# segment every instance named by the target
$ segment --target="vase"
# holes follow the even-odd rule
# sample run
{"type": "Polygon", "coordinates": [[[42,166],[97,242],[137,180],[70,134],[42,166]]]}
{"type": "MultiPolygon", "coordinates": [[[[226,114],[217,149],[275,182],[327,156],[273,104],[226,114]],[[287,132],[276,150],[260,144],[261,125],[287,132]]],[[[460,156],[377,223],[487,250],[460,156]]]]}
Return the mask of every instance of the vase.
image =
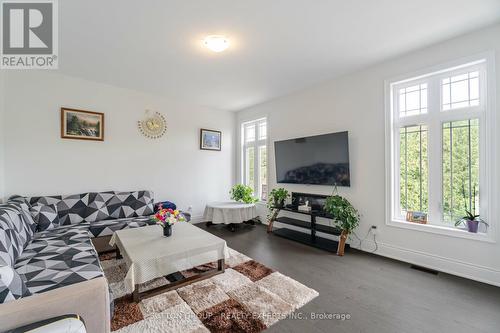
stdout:
{"type": "Polygon", "coordinates": [[[170,237],[172,234],[172,227],[171,225],[167,225],[163,227],[163,235],[166,237],[170,237]]]}
{"type": "Polygon", "coordinates": [[[476,233],[478,232],[478,228],[479,222],[474,220],[467,220],[466,223],[467,223],[467,227],[468,231],[472,233],[476,233]]]}

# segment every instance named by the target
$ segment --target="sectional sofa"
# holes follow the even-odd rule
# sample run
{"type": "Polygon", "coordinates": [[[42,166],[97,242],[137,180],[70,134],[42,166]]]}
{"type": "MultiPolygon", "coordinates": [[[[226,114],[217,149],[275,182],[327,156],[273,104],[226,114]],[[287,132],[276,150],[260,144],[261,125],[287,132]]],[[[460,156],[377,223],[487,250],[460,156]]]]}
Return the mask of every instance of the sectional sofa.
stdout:
{"type": "Polygon", "coordinates": [[[13,197],[6,203],[0,205],[0,331],[6,330],[28,324],[32,322],[66,314],[78,314],[84,319],[89,333],[110,332],[110,298],[108,285],[99,262],[98,253],[109,249],[108,244],[109,238],[116,230],[141,227],[149,224],[150,216],[154,210],[154,199],[152,191],[117,192],[111,191],[60,196],[24,197],[13,197]]]}

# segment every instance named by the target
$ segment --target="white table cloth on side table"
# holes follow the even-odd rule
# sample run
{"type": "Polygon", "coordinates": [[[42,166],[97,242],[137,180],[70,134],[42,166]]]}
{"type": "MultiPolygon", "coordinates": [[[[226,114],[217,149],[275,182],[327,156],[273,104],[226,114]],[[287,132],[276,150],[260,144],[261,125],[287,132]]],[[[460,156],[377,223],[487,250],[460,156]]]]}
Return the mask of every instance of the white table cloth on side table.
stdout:
{"type": "Polygon", "coordinates": [[[205,208],[204,215],[204,221],[209,221],[215,224],[236,224],[251,220],[257,217],[257,212],[255,204],[249,204],[233,201],[228,201],[226,202],[215,202],[207,204],[205,208]]]}

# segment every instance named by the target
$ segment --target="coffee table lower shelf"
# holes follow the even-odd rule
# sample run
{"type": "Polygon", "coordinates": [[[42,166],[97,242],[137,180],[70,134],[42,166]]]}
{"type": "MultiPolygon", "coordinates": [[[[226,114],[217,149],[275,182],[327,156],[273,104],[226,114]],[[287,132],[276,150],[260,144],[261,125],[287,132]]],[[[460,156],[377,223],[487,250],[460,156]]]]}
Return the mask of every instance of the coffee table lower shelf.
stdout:
{"type": "Polygon", "coordinates": [[[139,292],[139,286],[140,285],[136,284],[133,294],[133,300],[137,303],[143,299],[155,296],[162,293],[169,291],[200,281],[207,279],[219,274],[224,273],[225,269],[225,260],[220,258],[217,262],[217,268],[204,272],[198,274],[190,277],[178,280],[164,286],[162,286],[149,290],[143,292],[139,292]]]}

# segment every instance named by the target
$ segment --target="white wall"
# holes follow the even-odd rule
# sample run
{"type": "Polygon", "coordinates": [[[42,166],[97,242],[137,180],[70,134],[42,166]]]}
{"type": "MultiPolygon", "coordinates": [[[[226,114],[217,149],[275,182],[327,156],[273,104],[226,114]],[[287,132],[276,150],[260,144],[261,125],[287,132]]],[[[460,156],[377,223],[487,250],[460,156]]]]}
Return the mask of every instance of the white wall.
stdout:
{"type": "Polygon", "coordinates": [[[6,103],[5,153],[6,195],[18,194],[29,195],[69,194],[89,191],[150,189],[154,191],[158,200],[170,200],[176,202],[180,208],[185,209],[192,204],[194,218],[201,218],[206,201],[227,199],[229,190],[234,181],[235,148],[233,144],[235,117],[234,113],[209,109],[142,93],[43,71],[8,72],[5,89],[6,103]],[[105,142],[60,139],[60,110],[62,106],[105,113],[105,142]],[[143,118],[145,108],[161,112],[165,115],[168,123],[168,130],[163,138],[156,140],[147,139],[138,132],[137,121],[143,118]],[[221,152],[199,150],[199,128],[217,129],[223,132],[221,152]]]}
{"type": "MultiPolygon", "coordinates": [[[[270,188],[276,187],[275,178],[273,141],[296,137],[347,130],[350,136],[351,188],[339,188],[339,192],[349,198],[362,214],[362,219],[358,235],[365,235],[370,225],[378,225],[379,254],[493,284],[500,285],[500,238],[498,234],[500,227],[496,227],[495,243],[490,243],[399,228],[386,225],[385,216],[385,171],[384,80],[483,52],[494,50],[496,54],[496,79],[497,83],[496,98],[500,102],[500,25],[469,34],[407,55],[364,70],[270,102],[238,112],[238,122],[268,116],[268,121],[270,150],[269,159],[270,188]]],[[[324,194],[330,194],[333,188],[320,186],[287,185],[288,190],[324,194]]],[[[373,244],[368,243],[362,247],[373,249],[373,244]]],[[[493,224],[499,224],[499,219],[488,221],[493,224]]],[[[237,158],[237,171],[241,167],[237,158]]],[[[498,190],[500,184],[495,184],[498,190]]]]}

